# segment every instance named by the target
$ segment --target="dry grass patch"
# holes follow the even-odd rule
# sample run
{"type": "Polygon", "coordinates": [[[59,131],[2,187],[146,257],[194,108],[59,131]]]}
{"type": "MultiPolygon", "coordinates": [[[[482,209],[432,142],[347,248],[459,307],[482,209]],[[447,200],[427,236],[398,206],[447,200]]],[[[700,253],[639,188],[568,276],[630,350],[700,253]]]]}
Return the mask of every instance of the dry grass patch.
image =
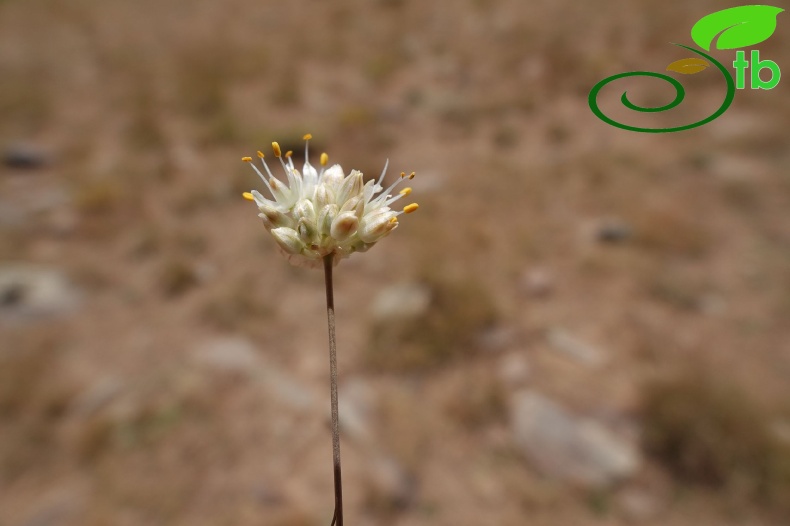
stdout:
{"type": "Polygon", "coordinates": [[[0,450],[0,481],[8,482],[33,469],[46,469],[48,463],[62,455],[59,433],[59,424],[74,393],[73,387],[62,371],[59,355],[59,336],[50,331],[6,331],[3,337],[4,344],[0,352],[0,450]]]}
{"type": "Polygon", "coordinates": [[[790,443],[779,438],[774,429],[779,419],[778,414],[753,400],[750,396],[723,378],[694,368],[674,378],[649,384],[643,391],[644,447],[681,480],[688,483],[704,485],[726,491],[732,499],[747,499],[772,505],[790,512],[790,443]]]}
{"type": "Polygon", "coordinates": [[[370,341],[364,358],[370,368],[377,370],[396,371],[421,371],[444,365],[476,351],[478,337],[484,329],[494,324],[498,316],[493,299],[487,290],[477,281],[470,279],[452,280],[445,277],[432,276],[425,279],[424,283],[430,292],[431,298],[427,311],[413,319],[393,320],[388,319],[375,323],[371,331],[370,341]]]}

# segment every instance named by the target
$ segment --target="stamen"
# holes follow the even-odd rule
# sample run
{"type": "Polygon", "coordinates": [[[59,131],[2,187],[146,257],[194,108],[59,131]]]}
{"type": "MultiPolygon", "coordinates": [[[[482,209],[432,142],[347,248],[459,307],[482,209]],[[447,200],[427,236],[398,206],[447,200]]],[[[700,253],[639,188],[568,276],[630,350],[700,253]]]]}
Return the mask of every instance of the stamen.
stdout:
{"type": "Polygon", "coordinates": [[[417,203],[411,203],[403,208],[403,212],[407,214],[411,213],[417,210],[419,206],[417,203]]]}
{"type": "Polygon", "coordinates": [[[320,159],[320,165],[322,166],[326,166],[328,163],[329,158],[327,152],[326,154],[325,152],[321,154],[320,159]]]}
{"type": "Polygon", "coordinates": [[[309,140],[312,139],[312,134],[308,133],[303,136],[303,140],[305,141],[305,162],[309,162],[309,140]]]}
{"type": "Polygon", "coordinates": [[[414,171],[409,174],[408,179],[413,179],[415,176],[416,175],[414,171]]]}
{"type": "Polygon", "coordinates": [[[401,179],[402,178],[406,177],[406,173],[405,172],[401,172],[400,175],[401,179]]]}
{"type": "MultiPolygon", "coordinates": [[[[269,183],[266,178],[254,164],[251,165],[257,174],[265,184],[268,189],[272,195],[276,200],[272,187],[269,183]]],[[[276,180],[268,167],[267,163],[265,162],[263,152],[257,151],[258,155],[269,177],[276,180]]]]}
{"type": "Polygon", "coordinates": [[[402,198],[403,197],[407,196],[412,192],[412,188],[410,187],[406,187],[398,193],[398,195],[391,197],[385,201],[384,206],[389,206],[394,202],[402,198]]]}
{"type": "Polygon", "coordinates": [[[378,205],[382,202],[389,197],[389,192],[403,180],[399,178],[391,185],[378,196],[371,201],[371,205],[378,205]]]}
{"type": "Polygon", "coordinates": [[[285,155],[286,159],[288,159],[293,155],[293,151],[292,150],[288,150],[285,155]]]}
{"type": "Polygon", "coordinates": [[[252,193],[248,192],[244,192],[242,195],[243,198],[249,201],[254,201],[254,198],[252,193]]]}
{"type": "Polygon", "coordinates": [[[274,154],[279,160],[284,170],[287,175],[289,172],[288,167],[283,159],[282,152],[280,146],[278,142],[272,142],[272,147],[274,154]]]}
{"type": "Polygon", "coordinates": [[[242,157],[241,161],[242,160],[244,162],[252,162],[252,157],[246,156],[247,157],[242,157]]]}
{"type": "Polygon", "coordinates": [[[266,178],[254,164],[251,165],[257,174],[265,184],[271,193],[272,191],[272,196],[274,196],[272,189],[268,182],[266,178]]]}
{"type": "Polygon", "coordinates": [[[393,216],[389,221],[390,223],[397,224],[398,222],[397,217],[395,217],[393,216]]]}
{"type": "Polygon", "coordinates": [[[257,150],[257,154],[259,158],[264,159],[265,156],[263,152],[259,150],[258,152],[257,150]]]}

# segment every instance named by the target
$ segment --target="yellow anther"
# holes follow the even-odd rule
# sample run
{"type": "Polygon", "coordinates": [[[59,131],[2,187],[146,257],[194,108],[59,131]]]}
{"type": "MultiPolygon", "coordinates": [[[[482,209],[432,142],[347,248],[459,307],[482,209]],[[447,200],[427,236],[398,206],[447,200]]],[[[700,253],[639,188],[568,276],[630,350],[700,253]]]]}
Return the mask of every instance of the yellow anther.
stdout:
{"type": "Polygon", "coordinates": [[[415,172],[411,172],[408,177],[409,179],[413,179],[415,176],[416,175],[415,172]]]}
{"type": "Polygon", "coordinates": [[[419,206],[417,203],[411,203],[403,208],[403,212],[407,214],[411,213],[417,210],[419,206]]]}
{"type": "Polygon", "coordinates": [[[406,187],[399,192],[399,194],[405,196],[409,195],[412,191],[412,188],[410,187],[406,187]]]}
{"type": "Polygon", "coordinates": [[[320,158],[320,162],[321,166],[326,166],[328,163],[328,158],[329,160],[328,154],[324,152],[324,153],[321,154],[320,158]]]}
{"type": "Polygon", "coordinates": [[[285,158],[289,158],[293,155],[293,151],[290,151],[290,150],[286,152],[285,157],[285,158]]]}
{"type": "Polygon", "coordinates": [[[396,217],[392,217],[389,221],[390,223],[397,224],[398,222],[397,218],[396,217]]]}
{"type": "Polygon", "coordinates": [[[312,135],[309,133],[308,133],[303,136],[303,140],[307,141],[308,140],[312,139],[312,135]]]}
{"type": "Polygon", "coordinates": [[[276,142],[272,142],[272,147],[275,157],[281,157],[282,153],[280,147],[280,145],[276,142]]]}
{"type": "Polygon", "coordinates": [[[254,201],[254,197],[253,197],[252,193],[248,192],[244,192],[242,195],[244,199],[251,201],[254,201]]]}
{"type": "Polygon", "coordinates": [[[252,157],[246,156],[244,158],[243,156],[241,160],[244,162],[252,162],[252,157]]]}
{"type": "Polygon", "coordinates": [[[258,152],[257,150],[257,154],[259,158],[263,159],[265,156],[263,152],[259,150],[258,152]]]}
{"type": "Polygon", "coordinates": [[[401,172],[400,177],[403,178],[407,175],[406,174],[405,172],[401,172]]]}

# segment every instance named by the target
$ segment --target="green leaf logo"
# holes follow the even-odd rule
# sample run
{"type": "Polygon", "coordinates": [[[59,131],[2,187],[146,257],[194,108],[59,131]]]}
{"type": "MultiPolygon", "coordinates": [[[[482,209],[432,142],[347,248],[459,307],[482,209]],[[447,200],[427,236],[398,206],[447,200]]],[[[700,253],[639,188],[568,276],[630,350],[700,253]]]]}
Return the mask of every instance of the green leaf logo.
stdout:
{"type": "Polygon", "coordinates": [[[735,49],[755,45],[769,38],[774,32],[776,28],[776,16],[785,9],[764,5],[748,5],[721,10],[705,16],[694,25],[691,31],[691,36],[695,43],[705,50],[709,51],[714,39],[720,35],[716,43],[716,49],[735,49]]]}

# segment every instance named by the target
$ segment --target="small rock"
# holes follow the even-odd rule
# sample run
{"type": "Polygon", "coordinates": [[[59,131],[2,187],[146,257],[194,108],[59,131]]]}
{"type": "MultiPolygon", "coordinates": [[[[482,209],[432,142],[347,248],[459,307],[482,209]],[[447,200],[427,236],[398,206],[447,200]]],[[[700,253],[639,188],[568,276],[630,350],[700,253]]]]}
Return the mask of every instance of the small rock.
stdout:
{"type": "Polygon", "coordinates": [[[527,296],[535,298],[544,298],[550,296],[554,289],[554,280],[550,272],[545,269],[539,268],[531,269],[524,273],[520,284],[522,289],[527,296]]]}
{"type": "Polygon", "coordinates": [[[314,396],[308,389],[273,364],[264,362],[253,343],[243,338],[237,337],[226,337],[213,340],[199,347],[195,354],[195,358],[200,364],[208,366],[220,371],[242,374],[262,383],[278,401],[295,409],[306,409],[314,406],[314,396]]]}
{"type": "Polygon", "coordinates": [[[602,366],[605,361],[605,356],[603,352],[597,348],[585,342],[578,339],[563,329],[559,328],[554,328],[549,331],[547,338],[550,345],[555,349],[583,364],[592,367],[602,366]]]}
{"type": "Polygon", "coordinates": [[[307,410],[317,406],[317,401],[312,391],[298,381],[279,369],[268,366],[260,373],[259,378],[263,381],[277,400],[293,409],[300,410],[307,410]]]}
{"type": "Polygon", "coordinates": [[[83,498],[81,492],[70,489],[66,490],[60,490],[46,495],[36,504],[34,512],[25,520],[20,523],[24,526],[58,526],[71,524],[75,516],[84,505],[83,498]]]}
{"type": "Polygon", "coordinates": [[[9,168],[30,170],[44,167],[50,163],[50,156],[37,147],[31,144],[20,144],[9,145],[3,153],[3,164],[9,168]]]}
{"type": "Polygon", "coordinates": [[[421,284],[405,282],[387,287],[378,294],[373,303],[373,315],[376,320],[385,321],[394,318],[410,318],[417,317],[425,313],[429,306],[431,298],[431,291],[421,284]]]}
{"type": "Polygon", "coordinates": [[[626,241],[632,237],[633,233],[632,228],[628,224],[621,220],[615,219],[605,219],[596,227],[596,237],[598,241],[605,243],[620,243],[626,241]]]}
{"type": "Polygon", "coordinates": [[[530,374],[530,366],[525,356],[518,353],[513,353],[503,357],[499,363],[498,371],[500,379],[506,384],[514,387],[523,385],[528,381],[530,374]]]}
{"type": "Polygon", "coordinates": [[[0,317],[16,319],[36,318],[63,314],[69,311],[78,303],[79,293],[61,271],[51,268],[22,264],[0,265],[0,317]]]}
{"type": "Polygon", "coordinates": [[[714,159],[710,168],[710,173],[722,180],[749,183],[753,183],[766,176],[770,176],[771,172],[770,164],[764,161],[740,155],[717,155],[714,159]]]}
{"type": "Polygon", "coordinates": [[[591,488],[603,488],[634,474],[639,467],[640,459],[636,448],[631,444],[615,436],[600,424],[590,419],[576,419],[558,404],[534,392],[524,391],[516,394],[513,401],[511,419],[514,440],[528,460],[534,464],[545,475],[591,488]]]}
{"type": "Polygon", "coordinates": [[[71,413],[81,417],[89,417],[113,400],[121,391],[123,387],[123,383],[115,377],[104,377],[95,382],[90,388],[75,399],[71,406],[71,413]]]}
{"type": "Polygon", "coordinates": [[[260,360],[255,346],[245,338],[229,337],[213,340],[200,346],[195,353],[195,357],[199,363],[206,365],[221,371],[251,374],[260,366],[260,360]]]}

